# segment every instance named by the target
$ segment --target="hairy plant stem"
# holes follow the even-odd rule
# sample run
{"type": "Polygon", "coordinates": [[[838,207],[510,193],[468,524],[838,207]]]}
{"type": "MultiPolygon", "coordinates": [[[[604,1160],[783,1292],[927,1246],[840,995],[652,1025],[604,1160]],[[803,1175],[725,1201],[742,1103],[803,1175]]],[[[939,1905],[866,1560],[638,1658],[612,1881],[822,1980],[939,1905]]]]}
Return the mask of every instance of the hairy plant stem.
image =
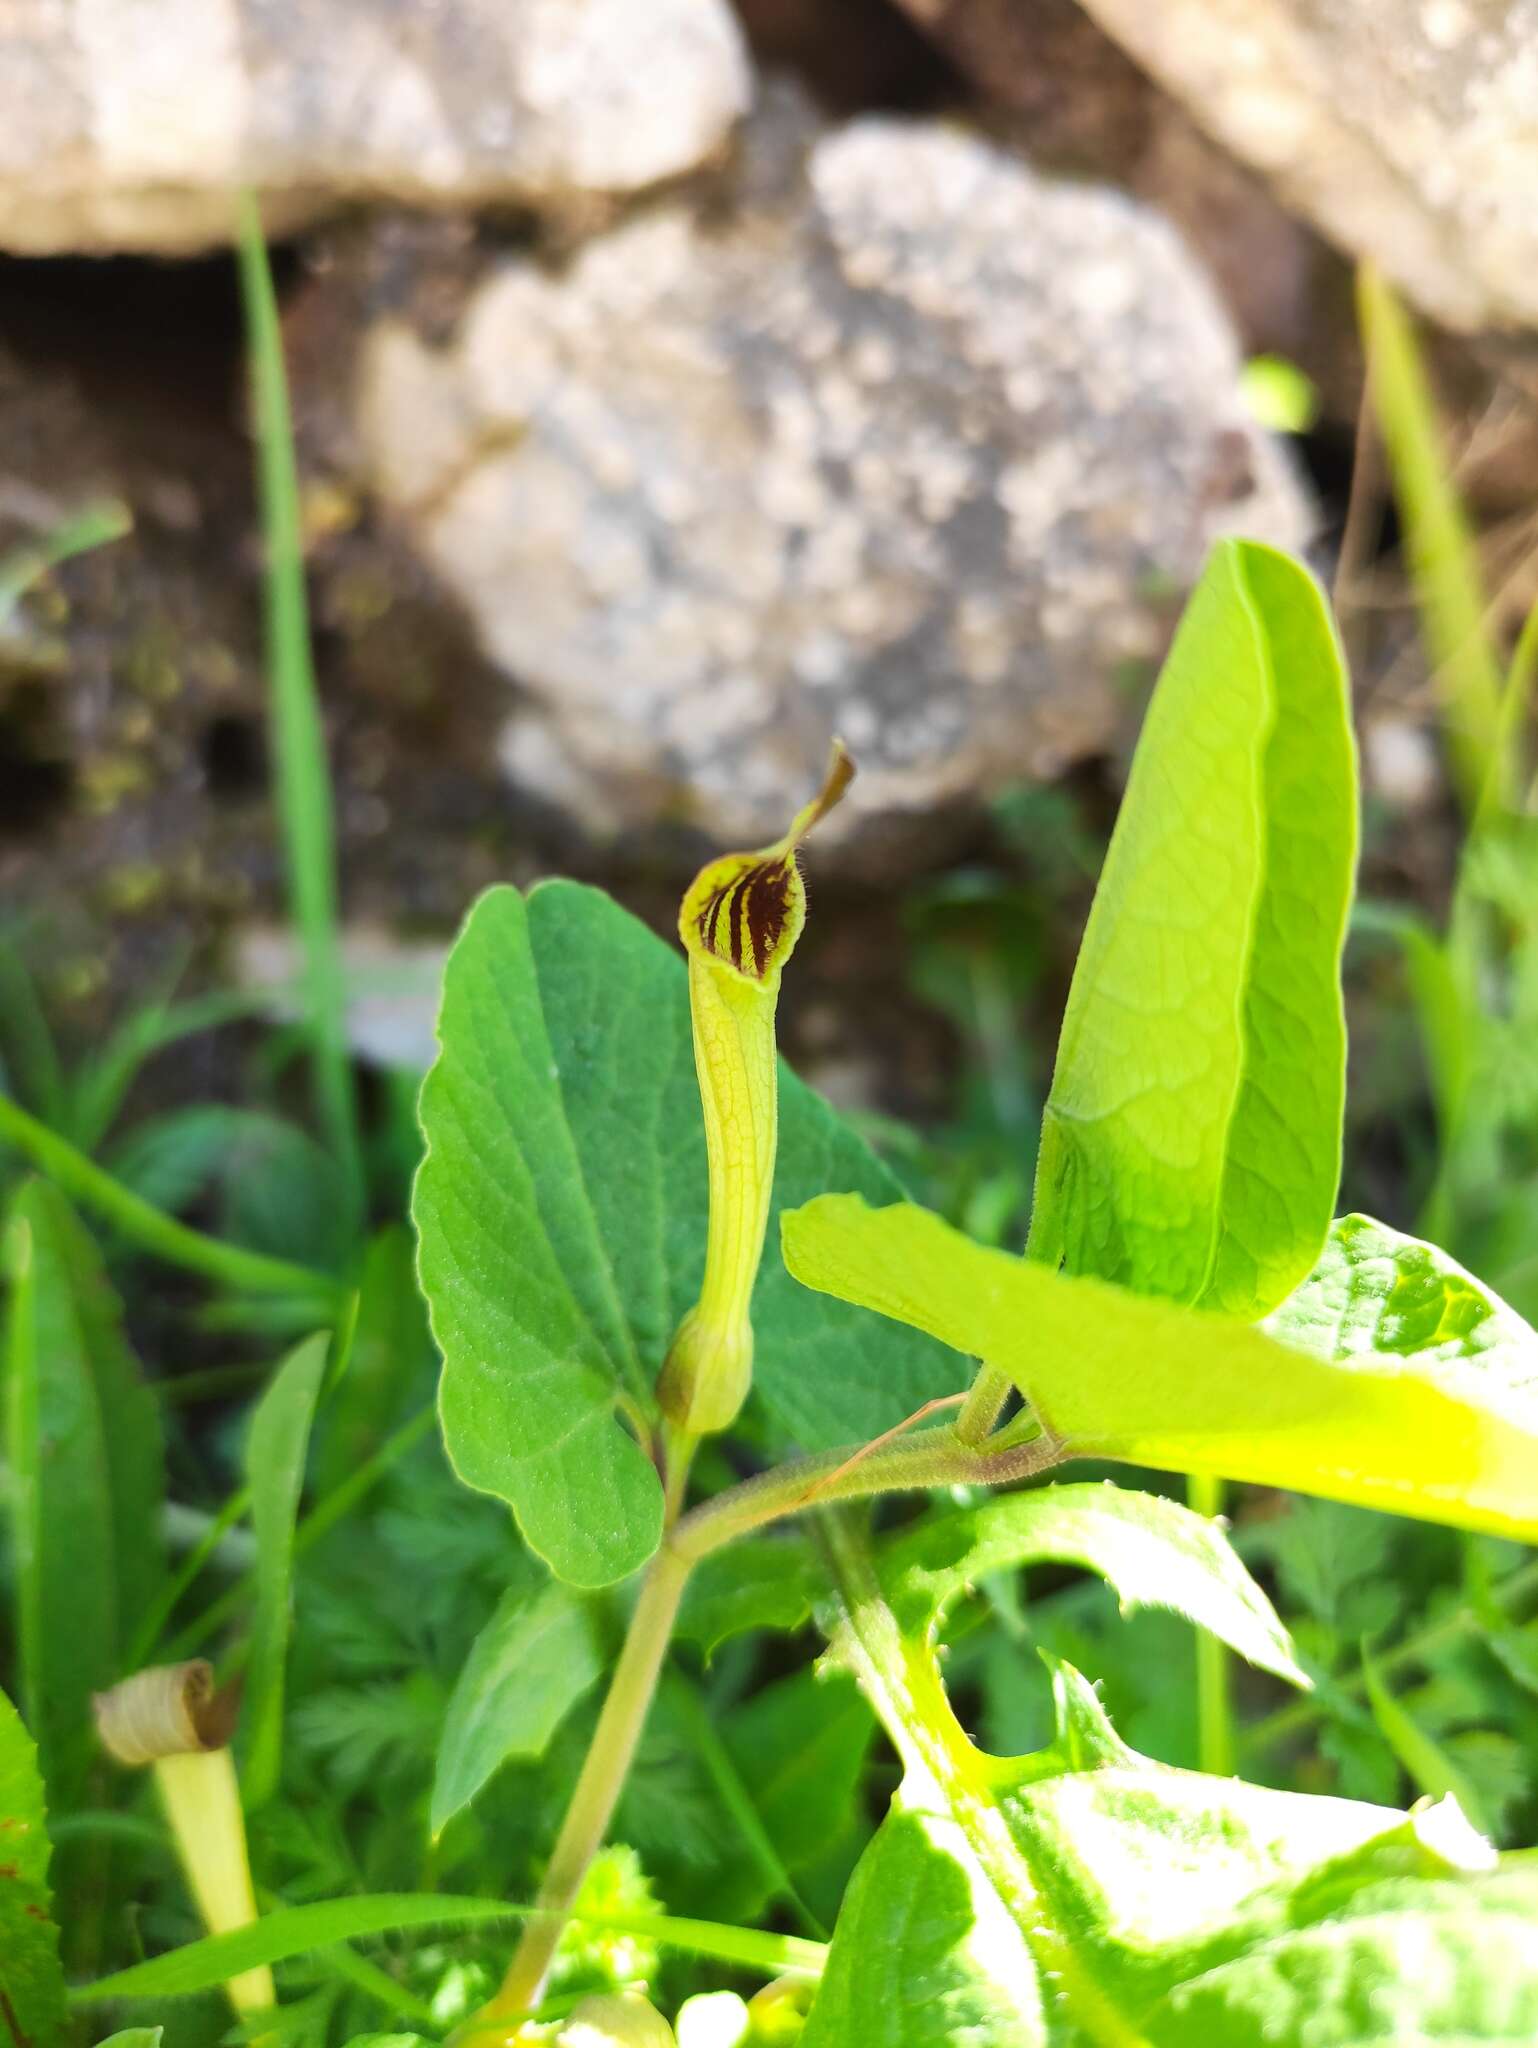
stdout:
{"type": "Polygon", "coordinates": [[[954,1429],[935,1429],[872,1452],[858,1446],[798,1459],[730,1489],[678,1518],[649,1564],[610,1688],[535,1905],[498,1993],[461,2031],[484,2042],[488,2024],[512,2027],[537,2009],[548,1972],[586,1871],[602,1843],[644,1727],[688,1575],[703,1558],[755,1529],[807,1507],[898,1490],[971,1483],[1006,1484],[1046,1470],[1062,1455],[1056,1441],[1043,1434],[989,1448],[959,1443],[954,1429]]]}
{"type": "Polygon", "coordinates": [[[537,2008],[542,1988],[584,1876],[602,1842],[644,1726],[690,1567],[666,1541],[649,1566],[594,1734],[535,1904],[537,1916],[527,1923],[498,1993],[472,2024],[479,2037],[486,2021],[504,2018],[513,2024],[537,2008]]]}
{"type": "Polygon", "coordinates": [[[1004,1369],[985,1362],[980,1367],[956,1421],[955,1432],[959,1442],[973,1446],[983,1443],[995,1426],[1013,1385],[1011,1375],[1004,1369]]]}

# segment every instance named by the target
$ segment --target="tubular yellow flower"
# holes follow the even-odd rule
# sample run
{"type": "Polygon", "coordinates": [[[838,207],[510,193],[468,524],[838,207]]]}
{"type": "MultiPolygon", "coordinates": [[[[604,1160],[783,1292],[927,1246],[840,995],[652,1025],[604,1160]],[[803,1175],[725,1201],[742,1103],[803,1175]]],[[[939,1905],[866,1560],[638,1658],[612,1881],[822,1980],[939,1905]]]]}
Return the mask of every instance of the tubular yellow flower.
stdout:
{"type": "Polygon", "coordinates": [[[776,1009],[781,975],[805,923],[806,897],[796,858],[808,831],[840,800],[855,771],[841,743],[835,741],[826,780],[818,796],[799,813],[783,839],[757,852],[730,854],[706,865],[684,896],[678,928],[687,953],[694,1050],[704,1115],[709,1177],[709,1218],[705,1271],[699,1299],[678,1327],[659,1384],[659,1400],[669,1420],[690,1437],[719,1432],[735,1420],[751,1384],[753,1345],[750,1304],[767,1226],[777,1140],[776,1009]]]}
{"type": "MultiPolygon", "coordinates": [[[[247,1852],[243,1808],[229,1743],[235,1719],[236,1695],[215,1692],[212,1668],[201,1659],[143,1670],[93,1701],[101,1742],[118,1762],[130,1766],[151,1765],[184,1872],[209,1933],[219,1935],[251,1924],[257,1917],[247,1852]]],[[[224,1987],[238,2015],[267,2010],[277,2002],[271,1970],[262,1965],[228,1979],[224,1987]]]]}

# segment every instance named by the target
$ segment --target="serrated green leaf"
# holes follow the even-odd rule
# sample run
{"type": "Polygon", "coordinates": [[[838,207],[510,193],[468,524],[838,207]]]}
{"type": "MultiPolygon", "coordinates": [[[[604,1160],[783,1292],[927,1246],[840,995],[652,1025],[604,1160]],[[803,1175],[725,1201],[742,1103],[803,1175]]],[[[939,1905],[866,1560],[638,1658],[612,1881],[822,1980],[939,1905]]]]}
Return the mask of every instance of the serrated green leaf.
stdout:
{"type": "Polygon", "coordinates": [[[945,1608],[982,1575],[1045,1560],[1081,1565],[1106,1577],[1124,1608],[1169,1607],[1207,1630],[1254,1664],[1305,1688],[1311,1683],[1293,1658],[1288,1635],[1270,1603],[1229,1544],[1221,1525],[1174,1502],[1146,1493],[1123,1491],[1106,1482],[1098,1485],[1065,1485],[994,1497],[969,1510],[936,1515],[897,1536],[880,1554],[881,1579],[906,1626],[918,1633],[940,1625],[945,1608]]]}
{"type": "Polygon", "coordinates": [[[1034,1257],[1149,1294],[1254,1320],[1274,1306],[1309,1271],[1329,1224],[1339,1177],[1345,1042],[1339,966],[1356,853],[1356,777],[1345,673],[1324,598],[1308,573],[1286,556],[1252,542],[1228,541],[1216,548],[1186,611],[1150,706],[1076,965],[1044,1117],[1030,1243],[1034,1257]]]}
{"type": "Polygon", "coordinates": [[[744,1539],[711,1553],[690,1573],[673,1631],[676,1638],[697,1644],[708,1662],[721,1643],[738,1634],[760,1629],[792,1631],[806,1624],[823,1575],[813,1563],[803,1539],[794,1533],[744,1539]]]}
{"type": "Polygon", "coordinates": [[[64,1798],[91,1751],[90,1696],[117,1680],[120,1651],[153,1596],[164,1565],[160,1545],[163,1463],[158,1412],[121,1335],[118,1306],[93,1245],[64,1198],[47,1183],[33,1180],[15,1198],[8,1227],[11,1294],[7,1348],[6,1447],[12,1475],[11,1507],[23,1697],[56,1801],[64,1798]]]}
{"type": "Polygon", "coordinates": [[[825,1196],[783,1220],[787,1267],[803,1282],[914,1325],[1007,1372],[1067,1453],[1279,1486],[1529,1540],[1538,1537],[1538,1408],[1471,1360],[1353,1354],[1349,1363],[1329,1364],[1230,1317],[1182,1309],[973,1244],[934,1216],[908,1204],[876,1212],[855,1197],[825,1196]]]}
{"type": "MultiPolygon", "coordinates": [[[[627,1575],[649,1556],[661,1533],[661,1492],[651,1460],[616,1410],[651,1423],[653,1383],[678,1321],[698,1294],[706,1231],[705,1155],[682,957],[597,890],[553,882],[522,896],[495,888],[474,907],[446,970],[438,1060],[423,1089],[422,1116],[429,1147],[414,1193],[421,1279],[444,1360],[440,1405],[448,1453],[465,1482],[511,1503],[530,1544],[569,1583],[596,1586],[627,1575]]],[[[883,1341],[857,1316],[810,1302],[767,1257],[755,1293],[755,1394],[776,1435],[816,1448],[875,1435],[954,1383],[954,1368],[928,1343],[883,1341]]],[[[782,1070],[775,1211],[831,1183],[890,1197],[896,1185],[870,1153],[809,1091],[782,1070]]]]}
{"type": "Polygon", "coordinates": [[[63,2035],[66,2022],[65,1988],[47,1880],[50,1851],[43,1792],[35,1747],[10,1700],[0,1692],[0,2024],[13,2041],[48,2048],[63,2035]]]}
{"type": "Polygon", "coordinates": [[[286,1664],[290,1632],[295,1524],[304,1478],[309,1436],[327,1365],[329,1336],[321,1332],[303,1341],[283,1362],[252,1416],[244,1465],[252,1499],[252,1520],[257,1549],[255,1609],[242,1724],[247,1749],[242,1789],[248,1811],[257,1807],[276,1792],[281,1771],[286,1664]]]}
{"type": "Polygon", "coordinates": [[[531,1594],[518,1587],[506,1594],[475,1640],[450,1700],[438,1751],[431,1806],[431,1830],[435,1837],[510,1758],[539,1758],[568,1711],[601,1675],[605,1663],[600,1629],[590,1604],[561,1584],[550,1584],[531,1594]]]}

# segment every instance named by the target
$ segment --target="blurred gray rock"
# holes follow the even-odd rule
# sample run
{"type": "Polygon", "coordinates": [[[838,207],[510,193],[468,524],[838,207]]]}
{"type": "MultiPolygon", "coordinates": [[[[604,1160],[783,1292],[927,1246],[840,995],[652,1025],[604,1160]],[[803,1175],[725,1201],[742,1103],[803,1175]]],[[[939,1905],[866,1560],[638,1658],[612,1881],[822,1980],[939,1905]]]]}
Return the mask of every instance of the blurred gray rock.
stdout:
{"type": "MultiPolygon", "coordinates": [[[[1282,195],[1348,251],[1373,259],[1442,322],[1461,330],[1538,325],[1538,0],[1206,0],[1082,0],[1088,12],[1228,146],[1263,172],[1282,195]]],[[[1028,13],[1032,0],[1003,0],[1004,6],[1028,13]]]]}
{"type": "Polygon", "coordinates": [[[774,93],[747,135],[735,208],[705,217],[678,203],[652,209],[584,247],[563,273],[510,261],[479,287],[448,347],[431,347],[401,321],[378,324],[364,342],[358,416],[374,487],[472,619],[482,647],[516,683],[501,754],[513,784],[559,803],[595,836],[672,817],[739,844],[777,833],[820,775],[830,734],[846,737],[862,771],[832,835],[880,816],[914,840],[927,812],[1025,777],[1047,777],[1107,743],[1126,699],[1118,684],[1159,657],[1176,605],[1216,535],[1236,531],[1297,547],[1311,521],[1302,486],[1239,405],[1236,344],[1210,289],[1172,230],[1136,203],[1105,190],[1042,180],[1019,160],[956,128],[872,117],[820,134],[774,93]]]}
{"type": "Polygon", "coordinates": [[[748,103],[751,82],[740,34],[726,0],[287,0],[16,0],[0,11],[0,246],[24,253],[125,250],[182,253],[231,239],[233,192],[247,186],[260,194],[270,231],[285,231],[347,200],[380,199],[431,206],[505,204],[566,208],[599,194],[629,193],[693,168],[717,150],[748,103]]]}

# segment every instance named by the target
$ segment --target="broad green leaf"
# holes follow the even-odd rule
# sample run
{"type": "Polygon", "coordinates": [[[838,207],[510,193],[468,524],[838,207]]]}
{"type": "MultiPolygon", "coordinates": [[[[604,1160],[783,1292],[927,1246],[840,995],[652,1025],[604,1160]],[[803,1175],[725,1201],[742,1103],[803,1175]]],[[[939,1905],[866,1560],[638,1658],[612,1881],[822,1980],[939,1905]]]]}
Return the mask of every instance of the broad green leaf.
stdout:
{"type": "MultiPolygon", "coordinates": [[[[654,1419],[653,1383],[678,1321],[698,1295],[706,1230],[705,1152],[682,957],[598,891],[551,882],[524,897],[494,888],[475,906],[448,963],[439,1028],[441,1054],[424,1087],[421,1113],[429,1148],[414,1193],[421,1279],[444,1360],[440,1406],[448,1453],[465,1483],[510,1502],[532,1547],[568,1582],[599,1586],[632,1572],[661,1535],[661,1492],[651,1460],[632,1430],[654,1419]]],[[[755,1398],[777,1437],[816,1449],[872,1436],[954,1384],[954,1368],[928,1343],[884,1340],[858,1317],[801,1295],[770,1254],[755,1292],[755,1398]]],[[[782,1070],[775,1211],[832,1183],[891,1198],[896,1185],[865,1147],[804,1087],[782,1070]]]]}
{"type": "Polygon", "coordinates": [[[329,1337],[319,1332],[296,1347],[279,1368],[252,1417],[244,1461],[257,1549],[255,1609],[243,1715],[246,1754],[242,1791],[249,1811],[276,1792],[281,1770],[286,1663],[291,1624],[294,1537],[311,1427],[327,1364],[329,1337]]]}
{"type": "MultiPolygon", "coordinates": [[[[191,1995],[222,1985],[232,1975],[290,1959],[333,1944],[406,1929],[468,1927],[531,1917],[531,1907],[451,1894],[401,1893],[355,1896],[274,1910],[244,1929],[202,1939],[70,1991],[72,2002],[86,2004],[121,1999],[165,1999],[191,1995]]],[[[662,1946],[735,1964],[771,1977],[787,1972],[815,1978],[826,1953],[820,1944],[796,1938],[672,1916],[639,1914],[604,1916],[582,1913],[572,1917],[586,1926],[639,1935],[662,1946]]]]}
{"type": "Polygon", "coordinates": [[[825,1577],[813,1563],[803,1538],[793,1533],[746,1538],[709,1554],[690,1574],[673,1631],[677,1638],[697,1644],[708,1662],[722,1642],[737,1634],[764,1628],[791,1632],[808,1622],[816,1592],[825,1577]]]}
{"type": "Polygon", "coordinates": [[[65,1989],[47,1881],[50,1850],[43,1791],[35,1747],[11,1702],[0,1692],[0,2037],[36,2048],[48,2048],[63,2035],[66,2022],[65,1989]]]}
{"type": "Polygon", "coordinates": [[[1248,1904],[1240,1926],[1218,1937],[1157,2003],[1144,2022],[1148,2048],[1276,2048],[1279,2043],[1316,2048],[1521,2048],[1538,2037],[1538,1966],[1532,1932],[1538,1923],[1538,1873],[1512,1859],[1496,1870],[1460,1869],[1420,1838],[1424,1820],[1415,1818],[1311,1875],[1301,1886],[1280,1886],[1248,1904]]]}
{"type": "Polygon", "coordinates": [[[1293,1658],[1287,1633],[1268,1600],[1233,1550],[1219,1524],[1163,1497],[1117,1489],[1107,1482],[1097,1485],[1062,1485],[988,1499],[976,1508],[929,1517],[887,1544],[880,1559],[881,1579],[905,1624],[916,1629],[937,1627],[947,1606],[980,1576],[1040,1561],[1079,1564],[1108,1579],[1125,1611],[1142,1606],[1169,1607],[1205,1629],[1259,1667],[1306,1688],[1310,1682],[1293,1658]]]}
{"type": "Polygon", "coordinates": [[[1049,2040],[1040,1978],[1025,1938],[982,1871],[953,1817],[927,1810],[923,1793],[905,1784],[858,1867],[845,1895],[829,1959],[798,2048],[1040,2048],[1049,2040]]]}
{"type": "Polygon", "coordinates": [[[431,1807],[431,1830],[435,1837],[458,1811],[470,1803],[486,1782],[511,1758],[539,1758],[568,1711],[601,1675],[605,1662],[601,1634],[591,1605],[561,1584],[549,1584],[532,1595],[520,1587],[509,1590],[476,1638],[451,1696],[439,1746],[431,1807]]]}
{"type": "Polygon", "coordinates": [[[99,2044],[97,2048],[160,2048],[164,2029],[158,2026],[125,2028],[107,2037],[99,2044]]]}
{"type": "Polygon", "coordinates": [[[1349,2048],[1347,2044],[1522,2040],[1513,2022],[1538,2000],[1538,1946],[1513,1937],[1538,1904],[1538,1869],[1517,1860],[1504,1869],[1450,1801],[1406,1816],[1345,1800],[1306,1797],[1156,1765],[1123,1745],[1080,1675],[1051,1661],[1059,1721],[1054,1744],[1036,1755],[1007,1761],[978,1752],[955,1721],[928,1648],[904,1637],[865,1566],[850,1572],[845,1543],[834,1650],[877,1704],[906,1768],[900,1794],[850,1888],[852,1921],[839,1920],[809,2037],[813,2048],[862,2048],[871,2040],[924,2048],[951,2040],[1113,2048],[1349,2048]],[[1455,1974],[1471,2029],[1456,2031],[1455,1974]],[[916,2009],[907,2001],[910,1980],[928,1994],[916,2009]],[[1420,1954],[1446,1965],[1423,1975],[1420,1954]]]}
{"type": "Polygon", "coordinates": [[[120,1333],[119,1310],[95,1249],[64,1198],[46,1182],[32,1181],[23,1186],[12,1207],[7,1236],[11,1290],[7,1352],[6,1429],[23,1695],[56,1802],[61,1801],[91,1751],[90,1696],[119,1678],[118,1657],[155,1591],[163,1568],[160,1539],[163,1469],[158,1412],[120,1333]]]}
{"type": "Polygon", "coordinates": [[[1482,1799],[1466,1774],[1391,1692],[1365,1648],[1362,1655],[1362,1672],[1367,1699],[1378,1729],[1419,1794],[1433,1798],[1452,1796],[1473,1825],[1485,1836],[1494,1833],[1482,1799]]]}
{"type": "Polygon", "coordinates": [[[1078,957],[1044,1117],[1029,1249],[1046,1264],[1252,1321],[1274,1306],[1309,1271],[1330,1222],[1340,1169],[1345,1043],[1339,966],[1356,853],[1356,781],[1346,679],[1324,598],[1305,570],[1285,556],[1250,541],[1219,544],[1187,608],[1149,709],[1078,957]]]}
{"type": "Polygon", "coordinates": [[[856,1197],[826,1196],[783,1221],[787,1267],[804,1283],[916,1326],[1008,1372],[1065,1453],[1253,1481],[1530,1540],[1538,1536],[1538,1404],[1481,1359],[1354,1354],[1348,1364],[1330,1364],[1244,1323],[1210,1313],[1188,1311],[973,1244],[933,1215],[909,1205],[874,1211],[856,1197]]]}

